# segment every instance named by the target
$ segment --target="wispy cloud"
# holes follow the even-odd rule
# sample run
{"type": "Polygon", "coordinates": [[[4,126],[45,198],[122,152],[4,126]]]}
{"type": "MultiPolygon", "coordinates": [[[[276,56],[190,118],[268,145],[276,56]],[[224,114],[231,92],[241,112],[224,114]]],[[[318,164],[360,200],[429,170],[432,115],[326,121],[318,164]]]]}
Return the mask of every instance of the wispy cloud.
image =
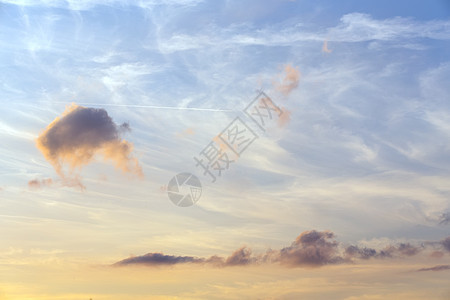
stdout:
{"type": "Polygon", "coordinates": [[[425,268],[418,269],[417,271],[441,271],[450,270],[450,265],[437,265],[437,266],[425,268]]]}
{"type": "MultiPolygon", "coordinates": [[[[270,27],[257,29],[242,25],[231,28],[214,30],[214,36],[204,32],[191,35],[176,33],[164,39],[160,39],[159,48],[163,53],[169,53],[209,47],[230,47],[250,45],[269,46],[291,46],[301,42],[321,42],[325,41],[323,49],[327,49],[327,42],[331,41],[336,42],[395,41],[402,44],[405,39],[426,38],[438,40],[450,40],[450,21],[444,20],[421,22],[399,17],[387,19],[374,19],[369,14],[351,13],[343,16],[337,26],[329,28],[325,31],[312,31],[301,23],[297,23],[295,26],[279,28],[270,27]]],[[[415,48],[419,50],[424,48],[418,48],[418,43],[415,48]]]]}
{"type": "Polygon", "coordinates": [[[404,38],[421,38],[440,39],[445,40],[450,39],[450,31],[448,27],[450,23],[448,20],[438,20],[434,21],[420,22],[407,18],[398,17],[381,20],[374,19],[369,14],[356,13],[352,13],[343,16],[339,25],[331,30],[333,36],[328,40],[353,42],[357,41],[380,40],[387,41],[404,38]]]}
{"type": "Polygon", "coordinates": [[[87,10],[99,5],[128,5],[133,6],[137,5],[139,7],[145,8],[149,8],[153,7],[157,5],[170,5],[191,6],[203,2],[202,0],[174,0],[152,1],[153,0],[145,1],[140,1],[137,3],[133,1],[109,0],[41,0],[29,0],[31,1],[23,0],[5,0],[2,2],[23,6],[45,6],[50,7],[65,8],[73,10],[87,10]]]}

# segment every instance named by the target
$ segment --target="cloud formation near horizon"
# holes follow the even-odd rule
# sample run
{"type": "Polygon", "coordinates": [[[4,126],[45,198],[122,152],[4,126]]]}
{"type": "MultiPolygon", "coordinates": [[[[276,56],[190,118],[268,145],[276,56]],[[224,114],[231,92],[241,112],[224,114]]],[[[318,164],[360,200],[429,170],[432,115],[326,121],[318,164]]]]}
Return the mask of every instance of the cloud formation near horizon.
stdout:
{"type": "Polygon", "coordinates": [[[446,212],[441,215],[439,224],[441,225],[445,225],[450,224],[450,212],[446,212]]]}
{"type": "Polygon", "coordinates": [[[362,247],[351,245],[346,248],[344,252],[345,257],[350,259],[355,258],[359,259],[382,258],[388,258],[398,256],[402,257],[409,256],[413,256],[417,254],[424,249],[424,246],[415,246],[408,243],[401,243],[398,245],[390,245],[381,250],[377,250],[372,248],[362,247]]]}
{"type": "Polygon", "coordinates": [[[450,252],[450,236],[446,238],[441,241],[440,243],[446,251],[450,252]]]}
{"type": "Polygon", "coordinates": [[[156,266],[161,265],[173,265],[183,263],[193,263],[204,262],[204,260],[200,258],[197,258],[189,256],[181,256],[167,255],[160,253],[150,253],[140,256],[131,257],[123,260],[115,264],[116,265],[142,264],[147,265],[152,265],[156,266]]]}
{"type": "MultiPolygon", "coordinates": [[[[204,258],[188,256],[179,256],[167,255],[160,253],[150,253],[140,256],[131,257],[120,261],[113,266],[141,265],[154,266],[174,265],[188,263],[201,263],[221,267],[253,265],[271,263],[277,263],[286,267],[318,267],[326,265],[345,263],[353,263],[355,259],[360,260],[388,258],[399,258],[415,256],[425,249],[424,245],[416,246],[406,243],[400,243],[397,245],[388,245],[380,250],[369,248],[364,248],[354,245],[350,245],[343,249],[343,245],[339,242],[335,240],[335,234],[330,231],[320,231],[313,230],[303,232],[294,240],[290,246],[277,250],[267,250],[265,254],[253,255],[252,250],[245,246],[236,250],[228,257],[222,257],[215,255],[208,258],[204,258]]],[[[450,236],[440,242],[433,242],[437,247],[450,252],[450,236]]]]}
{"type": "Polygon", "coordinates": [[[112,161],[117,168],[136,175],[142,177],[143,173],[137,159],[132,156],[133,145],[128,141],[121,139],[120,135],[122,132],[130,130],[129,124],[125,123],[119,126],[116,125],[104,109],[88,108],[73,104],[63,112],[62,117],[57,117],[53,122],[49,124],[45,130],[37,139],[37,147],[43,154],[46,160],[50,162],[58,174],[63,180],[64,184],[72,186],[77,185],[82,187],[81,183],[76,176],[71,176],[67,177],[63,170],[65,165],[67,164],[71,173],[76,169],[80,169],[91,162],[96,154],[100,154],[107,160],[112,161]]]}
{"type": "Polygon", "coordinates": [[[419,271],[439,271],[450,270],[450,265],[438,265],[436,266],[427,268],[423,268],[416,270],[419,271]]]}
{"type": "Polygon", "coordinates": [[[335,236],[333,232],[325,231],[320,232],[313,230],[301,233],[291,245],[280,250],[279,253],[279,260],[281,264],[289,266],[318,266],[342,262],[343,260],[339,255],[338,246],[338,242],[334,240],[335,236]]]}

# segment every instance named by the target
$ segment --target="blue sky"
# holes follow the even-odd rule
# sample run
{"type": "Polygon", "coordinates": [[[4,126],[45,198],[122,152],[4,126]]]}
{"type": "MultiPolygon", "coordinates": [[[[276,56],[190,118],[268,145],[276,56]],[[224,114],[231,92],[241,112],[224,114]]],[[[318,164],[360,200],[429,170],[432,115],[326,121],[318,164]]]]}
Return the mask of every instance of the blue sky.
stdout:
{"type": "MultiPolygon", "coordinates": [[[[448,236],[450,205],[450,108],[448,79],[450,74],[450,4],[446,1],[218,1],[184,0],[152,1],[106,1],[12,0],[0,2],[0,61],[3,71],[0,77],[0,163],[0,253],[4,253],[4,263],[13,266],[15,261],[27,258],[31,265],[45,258],[89,264],[109,264],[132,255],[154,252],[194,256],[225,255],[247,244],[257,252],[286,245],[302,232],[309,230],[331,230],[343,242],[374,247],[401,242],[420,243],[438,241],[448,236]],[[66,164],[64,170],[84,182],[85,190],[65,186],[57,172],[36,146],[36,138],[71,104],[104,109],[116,124],[129,123],[131,130],[121,137],[134,146],[132,152],[142,168],[143,179],[121,171],[98,155],[87,165],[71,170],[66,164]],[[259,137],[235,163],[214,184],[196,167],[193,158],[237,116],[250,123],[242,110],[256,97],[258,89],[266,92],[275,103],[290,113],[290,121],[283,127],[262,132],[252,125],[259,137]],[[203,193],[199,203],[189,208],[178,208],[170,202],[164,189],[171,177],[180,172],[194,172],[203,183],[203,193]],[[286,65],[296,68],[300,75],[297,87],[288,94],[281,93],[274,84],[284,77],[286,65]],[[34,180],[40,183],[36,189],[28,183],[34,180]]],[[[440,263],[448,263],[448,252],[440,263]]]]}

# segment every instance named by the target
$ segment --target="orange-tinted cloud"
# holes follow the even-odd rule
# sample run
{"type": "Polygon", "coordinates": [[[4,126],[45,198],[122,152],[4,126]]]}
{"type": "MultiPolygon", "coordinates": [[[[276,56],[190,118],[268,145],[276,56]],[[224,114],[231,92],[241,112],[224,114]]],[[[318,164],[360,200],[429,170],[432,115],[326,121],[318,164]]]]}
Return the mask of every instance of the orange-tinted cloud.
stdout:
{"type": "Polygon", "coordinates": [[[322,47],[322,52],[326,53],[330,53],[333,51],[328,48],[328,44],[327,40],[325,40],[322,47]]]}
{"type": "Polygon", "coordinates": [[[285,107],[281,107],[281,110],[282,112],[278,119],[278,125],[279,127],[283,127],[287,125],[290,121],[291,112],[286,108],[285,107]]]}
{"type": "Polygon", "coordinates": [[[40,189],[44,187],[48,187],[52,185],[53,185],[53,180],[50,178],[46,178],[48,179],[43,179],[41,180],[37,179],[31,180],[28,182],[28,186],[30,190],[31,189],[35,190],[40,189]]]}
{"type": "Polygon", "coordinates": [[[446,238],[441,241],[440,243],[445,250],[449,252],[450,252],[450,236],[446,238]]]}
{"type": "Polygon", "coordinates": [[[195,133],[194,129],[190,128],[188,128],[183,131],[176,134],[176,137],[181,138],[185,138],[183,137],[194,135],[195,133]]]}
{"type": "Polygon", "coordinates": [[[284,72],[280,77],[279,79],[274,82],[274,84],[275,88],[286,96],[290,94],[292,90],[298,87],[300,77],[300,73],[298,69],[289,64],[284,67],[284,72]]]}
{"type": "Polygon", "coordinates": [[[52,165],[58,174],[63,180],[63,185],[83,187],[80,181],[76,175],[67,177],[62,168],[67,165],[72,175],[74,170],[79,169],[91,162],[96,154],[102,155],[105,159],[113,162],[115,166],[125,172],[133,173],[140,177],[143,176],[142,170],[136,158],[132,156],[133,145],[128,141],[121,139],[120,134],[123,131],[129,131],[129,127],[128,122],[118,127],[113,121],[104,109],[88,108],[73,104],[63,112],[62,116],[58,117],[51,123],[47,127],[44,131],[38,138],[36,142],[38,148],[52,165]]]}
{"type": "Polygon", "coordinates": [[[77,188],[81,190],[85,190],[86,189],[82,182],[80,176],[77,174],[73,174],[72,172],[71,176],[67,177],[67,176],[62,177],[62,183],[61,181],[62,186],[71,187],[77,188]]]}

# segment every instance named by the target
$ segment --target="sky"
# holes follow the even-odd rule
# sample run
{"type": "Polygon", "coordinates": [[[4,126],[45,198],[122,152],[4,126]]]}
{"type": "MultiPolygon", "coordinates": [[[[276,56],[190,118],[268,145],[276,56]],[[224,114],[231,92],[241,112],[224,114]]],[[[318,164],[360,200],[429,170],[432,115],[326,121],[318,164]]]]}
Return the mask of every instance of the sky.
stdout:
{"type": "Polygon", "coordinates": [[[450,2],[445,0],[415,1],[250,0],[234,1],[173,0],[125,1],[113,0],[0,0],[0,234],[0,300],[49,299],[348,299],[450,299],[450,101],[450,2]]]}

